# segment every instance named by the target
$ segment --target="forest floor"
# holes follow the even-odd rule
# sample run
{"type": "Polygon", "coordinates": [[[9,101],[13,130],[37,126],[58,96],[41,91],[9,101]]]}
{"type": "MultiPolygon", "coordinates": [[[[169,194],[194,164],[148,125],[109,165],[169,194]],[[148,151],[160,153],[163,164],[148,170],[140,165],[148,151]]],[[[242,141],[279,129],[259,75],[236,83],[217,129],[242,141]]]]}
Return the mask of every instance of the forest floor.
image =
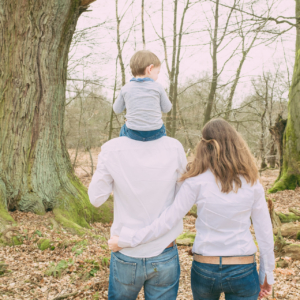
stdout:
{"type": "MultiPolygon", "coordinates": [[[[22,299],[43,300],[76,299],[107,299],[108,287],[110,251],[106,245],[110,235],[110,224],[96,223],[92,225],[91,234],[81,237],[72,235],[53,221],[54,215],[50,212],[44,216],[40,216],[29,213],[21,213],[16,211],[11,213],[12,217],[18,222],[18,233],[24,238],[23,245],[0,248],[0,261],[8,267],[4,273],[0,271],[0,299],[12,299],[17,300],[22,299]],[[52,250],[48,249],[41,252],[37,246],[37,241],[42,238],[47,238],[52,241],[52,250]]],[[[287,268],[276,268],[274,273],[276,282],[274,286],[275,299],[300,299],[300,261],[294,261],[288,257],[284,259],[289,263],[287,268]]],[[[190,272],[192,257],[187,254],[191,247],[183,246],[178,246],[181,268],[181,274],[178,300],[192,299],[190,283],[190,272]]],[[[287,212],[289,206],[300,206],[300,187],[293,191],[287,191],[276,193],[271,196],[275,201],[275,210],[287,212]]],[[[76,173],[87,187],[91,179],[90,172],[89,155],[78,155],[79,162],[76,166],[76,173]]],[[[268,170],[262,173],[262,182],[267,189],[276,178],[279,171],[268,170]]],[[[195,217],[189,215],[184,218],[184,232],[190,231],[195,232],[195,217]]],[[[95,162],[97,160],[97,154],[96,149],[92,154],[95,162]]],[[[144,299],[141,291],[137,299],[144,299]]],[[[256,259],[259,265],[259,254],[256,259]]],[[[220,299],[225,299],[222,295],[220,299]]],[[[73,152],[71,156],[75,157],[73,152]]]]}

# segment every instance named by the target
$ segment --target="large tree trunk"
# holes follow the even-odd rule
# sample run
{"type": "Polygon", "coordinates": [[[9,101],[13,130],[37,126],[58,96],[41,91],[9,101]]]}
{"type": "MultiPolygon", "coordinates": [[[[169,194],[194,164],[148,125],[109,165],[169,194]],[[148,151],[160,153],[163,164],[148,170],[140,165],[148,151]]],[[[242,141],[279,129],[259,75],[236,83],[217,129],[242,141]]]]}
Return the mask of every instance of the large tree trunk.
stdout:
{"type": "Polygon", "coordinates": [[[58,221],[62,222],[66,227],[72,227],[76,232],[80,232],[80,226],[89,228],[89,223],[101,219],[109,220],[110,210],[106,206],[102,208],[102,214],[90,204],[85,188],[77,178],[74,173],[66,147],[64,129],[65,96],[68,56],[69,48],[78,18],[92,0],[44,0],[28,1],[18,0],[14,1],[2,0],[0,4],[0,106],[0,202],[2,206],[0,217],[5,218],[6,214],[4,208],[11,210],[29,211],[43,215],[46,211],[53,210],[58,221]]]}
{"type": "MultiPolygon", "coordinates": [[[[296,28],[297,32],[296,43],[296,54],[294,71],[292,84],[289,95],[288,117],[283,139],[283,161],[281,173],[274,185],[269,191],[271,192],[275,192],[287,189],[294,189],[300,185],[300,116],[299,118],[300,110],[300,55],[299,57],[300,49],[300,30],[299,25],[296,28]]],[[[300,0],[296,0],[296,17],[300,18],[300,0]]]]}

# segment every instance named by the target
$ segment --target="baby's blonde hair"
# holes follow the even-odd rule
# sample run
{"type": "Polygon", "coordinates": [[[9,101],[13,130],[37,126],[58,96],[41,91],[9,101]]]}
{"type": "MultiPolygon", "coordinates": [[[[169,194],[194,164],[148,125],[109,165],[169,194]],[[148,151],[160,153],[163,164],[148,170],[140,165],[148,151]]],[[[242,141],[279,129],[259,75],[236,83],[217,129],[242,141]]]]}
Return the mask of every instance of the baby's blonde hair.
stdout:
{"type": "Polygon", "coordinates": [[[130,61],[130,66],[132,74],[134,77],[140,75],[145,75],[145,69],[152,64],[154,67],[158,67],[162,65],[160,61],[156,55],[150,51],[146,50],[140,50],[142,51],[137,51],[132,57],[130,61]]]}

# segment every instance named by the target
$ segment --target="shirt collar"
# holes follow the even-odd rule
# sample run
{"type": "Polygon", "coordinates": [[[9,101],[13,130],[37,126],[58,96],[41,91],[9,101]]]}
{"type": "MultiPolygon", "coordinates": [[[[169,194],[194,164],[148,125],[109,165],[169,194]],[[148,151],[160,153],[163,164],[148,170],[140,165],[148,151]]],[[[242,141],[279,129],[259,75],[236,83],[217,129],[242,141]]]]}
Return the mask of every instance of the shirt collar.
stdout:
{"type": "Polygon", "coordinates": [[[148,77],[141,78],[137,78],[133,77],[130,81],[142,82],[146,81],[150,81],[154,82],[154,80],[148,77]]]}

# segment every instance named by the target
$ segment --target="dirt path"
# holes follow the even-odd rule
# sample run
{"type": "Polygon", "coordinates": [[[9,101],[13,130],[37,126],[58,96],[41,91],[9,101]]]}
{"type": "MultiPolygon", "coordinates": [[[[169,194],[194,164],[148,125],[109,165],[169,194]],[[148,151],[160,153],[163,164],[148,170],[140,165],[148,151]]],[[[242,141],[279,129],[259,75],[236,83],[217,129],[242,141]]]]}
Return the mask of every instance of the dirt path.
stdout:
{"type": "MultiPolygon", "coordinates": [[[[107,248],[107,240],[109,236],[110,223],[106,225],[98,223],[92,225],[91,235],[81,237],[73,236],[66,231],[53,221],[53,213],[48,213],[44,216],[39,216],[29,213],[12,212],[12,217],[18,222],[19,228],[18,234],[23,238],[23,245],[17,246],[0,248],[0,299],[27,299],[46,300],[63,299],[58,296],[69,295],[68,299],[107,299],[109,271],[109,261],[110,253],[107,248]],[[43,251],[39,250],[37,243],[42,238],[48,238],[52,243],[52,250],[48,249],[43,251]],[[5,267],[6,272],[1,271],[5,267]]],[[[286,269],[276,268],[275,273],[276,283],[274,287],[276,299],[290,299],[295,300],[300,299],[300,262],[286,258],[289,265],[286,269]]],[[[181,274],[178,300],[192,299],[190,284],[190,272],[192,257],[187,254],[190,247],[179,246],[181,274]]],[[[295,191],[286,191],[274,194],[270,197],[276,199],[275,210],[286,211],[289,205],[300,206],[300,188],[295,191]]],[[[87,163],[83,166],[76,166],[76,170],[85,185],[89,184],[91,177],[88,173],[88,156],[86,156],[87,163]]],[[[269,187],[277,176],[277,171],[267,171],[262,174],[262,181],[265,187],[269,187]]],[[[184,219],[184,231],[195,231],[195,218],[187,215],[184,219]]],[[[138,299],[144,299],[141,292],[138,299]]],[[[259,255],[256,260],[259,264],[259,255]]]]}

